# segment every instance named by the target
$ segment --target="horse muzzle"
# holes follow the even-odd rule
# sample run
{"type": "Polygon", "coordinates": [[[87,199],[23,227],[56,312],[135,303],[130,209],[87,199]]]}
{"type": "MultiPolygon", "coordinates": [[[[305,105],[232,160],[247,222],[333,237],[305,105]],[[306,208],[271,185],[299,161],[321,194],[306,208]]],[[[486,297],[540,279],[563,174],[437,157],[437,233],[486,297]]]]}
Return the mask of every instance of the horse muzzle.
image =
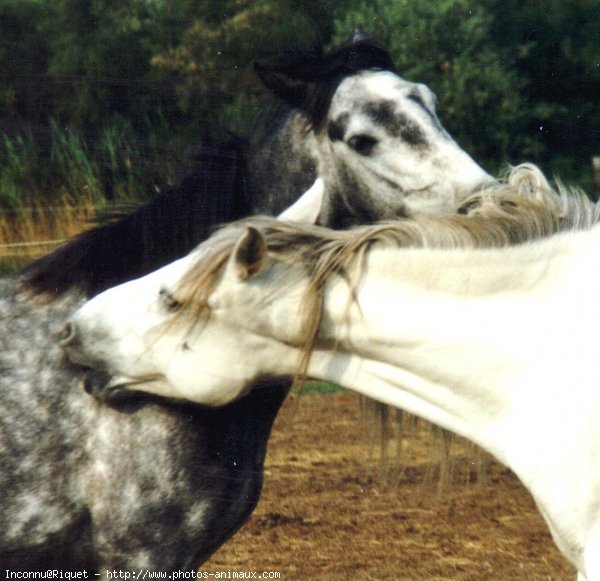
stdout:
{"type": "Polygon", "coordinates": [[[71,362],[86,367],[95,367],[94,361],[90,356],[86,354],[84,347],[84,343],[82,339],[82,335],[73,321],[69,321],[63,326],[58,343],[71,362]]]}

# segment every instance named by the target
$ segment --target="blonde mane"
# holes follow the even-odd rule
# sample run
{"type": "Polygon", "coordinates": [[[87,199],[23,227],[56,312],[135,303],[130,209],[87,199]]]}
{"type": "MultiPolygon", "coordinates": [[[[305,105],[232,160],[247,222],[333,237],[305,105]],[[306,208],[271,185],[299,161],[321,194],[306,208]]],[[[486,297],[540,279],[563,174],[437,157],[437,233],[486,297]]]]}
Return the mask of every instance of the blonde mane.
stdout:
{"type": "Polygon", "coordinates": [[[248,227],[256,228],[264,236],[270,257],[285,263],[300,264],[305,268],[313,289],[320,289],[332,273],[346,273],[349,268],[360,264],[367,250],[376,245],[412,248],[430,247],[448,249],[506,247],[526,243],[561,232],[588,229],[600,221],[600,206],[591,201],[580,191],[559,186],[557,191],[553,190],[539,169],[531,164],[524,164],[511,170],[506,180],[466,198],[456,209],[456,214],[444,216],[417,215],[406,219],[356,227],[346,230],[335,230],[313,225],[282,221],[275,218],[258,216],[232,223],[219,231],[203,246],[204,250],[179,284],[177,291],[184,313],[197,317],[204,309],[211,292],[240,235],[248,227]]]}

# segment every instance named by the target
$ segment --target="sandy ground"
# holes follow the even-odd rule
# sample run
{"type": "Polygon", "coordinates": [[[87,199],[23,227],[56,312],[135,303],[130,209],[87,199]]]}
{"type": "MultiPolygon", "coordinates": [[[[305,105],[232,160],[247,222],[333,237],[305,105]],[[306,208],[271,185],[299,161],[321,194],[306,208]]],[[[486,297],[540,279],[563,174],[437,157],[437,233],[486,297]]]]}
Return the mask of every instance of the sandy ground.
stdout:
{"type": "Polygon", "coordinates": [[[377,476],[377,463],[368,461],[363,422],[355,394],[343,392],[334,394],[309,393],[289,396],[278,418],[270,443],[262,499],[248,523],[202,567],[202,571],[279,572],[281,579],[357,579],[564,580],[576,578],[574,570],[558,552],[529,495],[509,470],[492,461],[487,467],[485,477],[469,484],[473,457],[458,457],[454,482],[441,493],[430,478],[431,455],[427,448],[432,439],[426,425],[418,429],[404,473],[397,485],[391,486],[377,476]]]}

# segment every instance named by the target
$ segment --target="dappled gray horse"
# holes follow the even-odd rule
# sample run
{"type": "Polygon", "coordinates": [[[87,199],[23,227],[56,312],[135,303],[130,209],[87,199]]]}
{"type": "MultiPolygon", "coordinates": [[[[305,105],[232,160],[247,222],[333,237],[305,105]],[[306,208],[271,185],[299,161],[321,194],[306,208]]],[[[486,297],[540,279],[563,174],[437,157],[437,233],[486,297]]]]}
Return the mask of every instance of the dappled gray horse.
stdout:
{"type": "Polygon", "coordinates": [[[141,275],[179,257],[205,238],[213,225],[257,212],[276,213],[296,199],[319,171],[325,180],[319,222],[337,226],[429,208],[437,196],[445,196],[444,205],[490,178],[440,128],[428,90],[395,77],[388,53],[365,39],[356,40],[326,55],[308,55],[262,66],[260,75],[287,104],[287,113],[272,121],[273,139],[256,131],[248,145],[236,142],[202,150],[197,169],[176,188],[130,214],[85,233],[15,275],[0,281],[0,405],[0,569],[86,568],[101,572],[110,569],[190,570],[199,565],[245,521],[259,498],[266,445],[271,424],[290,386],[286,383],[259,390],[220,411],[151,401],[130,401],[117,409],[98,404],[82,390],[84,375],[61,358],[55,339],[67,316],[84,300],[109,287],[141,275]],[[399,159],[425,160],[447,174],[420,182],[399,159]],[[306,164],[275,170],[272,165],[277,158],[306,160],[306,164]]]}

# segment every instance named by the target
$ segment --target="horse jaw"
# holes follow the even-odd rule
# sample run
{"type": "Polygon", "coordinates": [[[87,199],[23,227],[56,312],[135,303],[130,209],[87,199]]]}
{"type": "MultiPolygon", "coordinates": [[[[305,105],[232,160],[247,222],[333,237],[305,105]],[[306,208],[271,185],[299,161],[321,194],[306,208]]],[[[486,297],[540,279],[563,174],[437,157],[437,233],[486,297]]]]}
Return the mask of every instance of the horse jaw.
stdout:
{"type": "MultiPolygon", "coordinates": [[[[236,318],[232,328],[231,317],[223,316],[223,311],[233,311],[235,315],[256,311],[256,294],[260,292],[261,276],[273,274],[271,265],[265,265],[266,248],[261,233],[249,227],[241,234],[221,275],[218,287],[210,296],[210,320],[205,324],[199,324],[191,317],[170,311],[173,299],[168,289],[176,288],[184,273],[188,272],[203,249],[210,249],[211,244],[207,243],[189,255],[146,276],[109,289],[88,301],[73,314],[59,343],[66,355],[73,363],[94,369],[101,374],[92,377],[85,387],[95,398],[112,403],[126,400],[135,391],[176,400],[185,400],[211,407],[219,407],[242,398],[255,385],[271,378],[264,373],[271,367],[273,349],[279,354],[274,359],[280,363],[296,352],[286,345],[273,344],[268,331],[280,321],[276,310],[265,333],[259,334],[236,318]],[[198,364],[198,354],[202,354],[200,368],[198,364]],[[231,353],[241,354],[232,360],[231,353]]],[[[298,302],[297,292],[284,292],[283,305],[298,302]]],[[[288,363],[291,376],[296,366],[295,355],[288,363]]],[[[300,334],[301,324],[294,325],[289,328],[300,334]]]]}

